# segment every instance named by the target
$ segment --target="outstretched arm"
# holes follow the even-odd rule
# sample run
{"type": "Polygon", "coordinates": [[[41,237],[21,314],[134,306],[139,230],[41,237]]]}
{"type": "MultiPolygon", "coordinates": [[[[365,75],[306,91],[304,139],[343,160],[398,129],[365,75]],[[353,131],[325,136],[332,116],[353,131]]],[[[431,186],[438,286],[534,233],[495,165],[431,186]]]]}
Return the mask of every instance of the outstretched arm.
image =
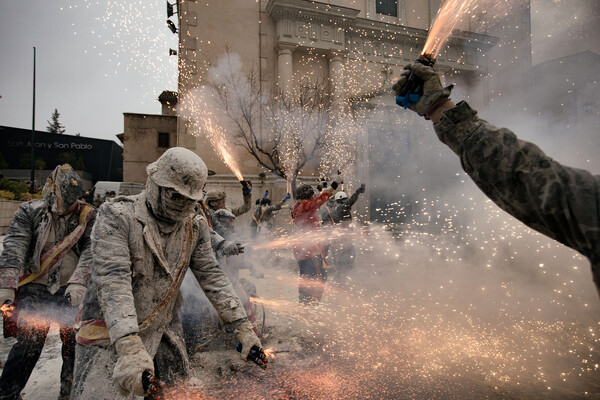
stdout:
{"type": "Polygon", "coordinates": [[[446,144],[460,157],[463,168],[483,192],[503,209],[530,227],[582,253],[592,260],[600,256],[593,251],[598,248],[600,234],[600,177],[594,176],[587,171],[564,166],[550,158],[534,144],[518,139],[514,133],[505,128],[498,128],[478,118],[477,112],[461,101],[455,108],[443,112],[440,122],[433,127],[441,141],[446,144]]]}

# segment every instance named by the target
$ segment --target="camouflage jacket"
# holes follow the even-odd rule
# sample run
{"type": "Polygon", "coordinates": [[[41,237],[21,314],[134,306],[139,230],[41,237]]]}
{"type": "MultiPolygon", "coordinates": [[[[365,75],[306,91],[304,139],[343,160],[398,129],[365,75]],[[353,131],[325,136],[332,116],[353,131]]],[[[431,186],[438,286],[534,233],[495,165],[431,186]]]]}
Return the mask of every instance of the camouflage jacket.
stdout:
{"type": "Polygon", "coordinates": [[[243,214],[247,212],[251,209],[251,193],[243,193],[243,204],[239,206],[227,209],[232,212],[234,216],[238,216],[243,214]]]}
{"type": "Polygon", "coordinates": [[[505,128],[498,128],[478,118],[477,113],[465,102],[459,102],[455,108],[443,112],[440,123],[434,126],[439,139],[453,150],[460,157],[463,168],[483,192],[501,208],[530,227],[578,251],[590,260],[595,284],[600,294],[600,176],[595,176],[584,170],[564,166],[547,156],[534,144],[518,139],[513,132],[505,128]]]}
{"type": "Polygon", "coordinates": [[[274,213],[280,210],[286,201],[282,201],[276,204],[267,206],[265,205],[256,207],[253,213],[253,217],[251,220],[250,225],[254,232],[256,231],[259,225],[264,229],[271,231],[273,228],[274,213]]]}
{"type": "MultiPolygon", "coordinates": [[[[344,223],[352,221],[352,216],[351,211],[352,207],[356,202],[360,194],[359,189],[348,198],[341,200],[335,200],[328,211],[327,219],[328,217],[329,222],[336,223],[344,223]]],[[[324,205],[328,207],[328,204],[324,205]]]]}
{"type": "MultiPolygon", "coordinates": [[[[45,201],[41,199],[22,203],[13,218],[3,244],[4,249],[0,258],[0,288],[17,288],[18,278],[25,274],[36,274],[40,272],[40,259],[48,235],[48,231],[51,226],[52,216],[45,201]]],[[[72,273],[69,283],[75,283],[87,286],[91,272],[92,263],[91,256],[91,233],[95,217],[92,216],[79,240],[72,249],[79,258],[76,270],[72,273]]],[[[76,211],[67,216],[67,228],[65,236],[72,232],[78,225],[79,213],[76,211]]],[[[56,240],[62,240],[58,236],[56,240]]],[[[54,268],[60,268],[59,264],[54,268]]]]}
{"type": "Polygon", "coordinates": [[[94,266],[89,289],[83,304],[82,321],[101,319],[105,322],[111,343],[128,334],[139,333],[150,354],[154,354],[164,333],[183,345],[181,326],[178,317],[178,310],[182,303],[180,288],[185,272],[190,268],[201,287],[225,324],[237,324],[247,320],[245,311],[229,280],[219,266],[212,251],[208,224],[202,215],[197,214],[176,225],[170,233],[161,232],[146,204],[145,191],[136,196],[121,197],[112,202],[103,204],[98,211],[97,222],[92,233],[92,253],[94,257],[94,266]]]}

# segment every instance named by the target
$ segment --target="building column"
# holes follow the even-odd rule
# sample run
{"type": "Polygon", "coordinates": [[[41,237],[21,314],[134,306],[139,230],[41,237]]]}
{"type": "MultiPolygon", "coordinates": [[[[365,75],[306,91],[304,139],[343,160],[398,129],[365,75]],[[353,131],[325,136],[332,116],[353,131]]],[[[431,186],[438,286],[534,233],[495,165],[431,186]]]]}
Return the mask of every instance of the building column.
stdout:
{"type": "Polygon", "coordinates": [[[343,53],[336,51],[329,51],[328,55],[329,65],[329,75],[330,91],[333,109],[339,110],[343,106],[345,98],[345,80],[344,76],[345,70],[343,53]]]}
{"type": "Polygon", "coordinates": [[[293,51],[296,47],[295,45],[283,44],[277,44],[278,68],[277,72],[278,76],[277,83],[280,93],[285,94],[291,93],[293,81],[293,51]]]}

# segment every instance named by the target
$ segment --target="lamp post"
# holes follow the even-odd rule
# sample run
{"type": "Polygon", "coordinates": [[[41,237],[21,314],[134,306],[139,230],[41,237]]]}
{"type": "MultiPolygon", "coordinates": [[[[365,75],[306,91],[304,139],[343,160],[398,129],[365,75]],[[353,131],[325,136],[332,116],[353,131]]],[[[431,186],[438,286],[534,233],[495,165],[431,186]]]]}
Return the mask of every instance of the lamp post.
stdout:
{"type": "Polygon", "coordinates": [[[35,141],[35,106],[36,84],[36,47],[33,47],[33,96],[32,119],[31,144],[31,155],[30,153],[31,161],[30,165],[31,169],[31,173],[30,180],[31,180],[30,191],[32,194],[36,192],[35,183],[35,149],[34,145],[35,141]]]}

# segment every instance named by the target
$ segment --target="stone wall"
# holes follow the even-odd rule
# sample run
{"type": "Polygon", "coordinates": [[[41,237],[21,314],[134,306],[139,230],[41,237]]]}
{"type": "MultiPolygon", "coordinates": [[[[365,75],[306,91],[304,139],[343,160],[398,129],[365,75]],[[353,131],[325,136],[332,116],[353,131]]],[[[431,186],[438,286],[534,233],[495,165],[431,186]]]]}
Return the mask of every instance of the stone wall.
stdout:
{"type": "Polygon", "coordinates": [[[7,232],[14,214],[17,210],[22,202],[20,201],[0,200],[0,235],[3,235],[7,232]]]}

